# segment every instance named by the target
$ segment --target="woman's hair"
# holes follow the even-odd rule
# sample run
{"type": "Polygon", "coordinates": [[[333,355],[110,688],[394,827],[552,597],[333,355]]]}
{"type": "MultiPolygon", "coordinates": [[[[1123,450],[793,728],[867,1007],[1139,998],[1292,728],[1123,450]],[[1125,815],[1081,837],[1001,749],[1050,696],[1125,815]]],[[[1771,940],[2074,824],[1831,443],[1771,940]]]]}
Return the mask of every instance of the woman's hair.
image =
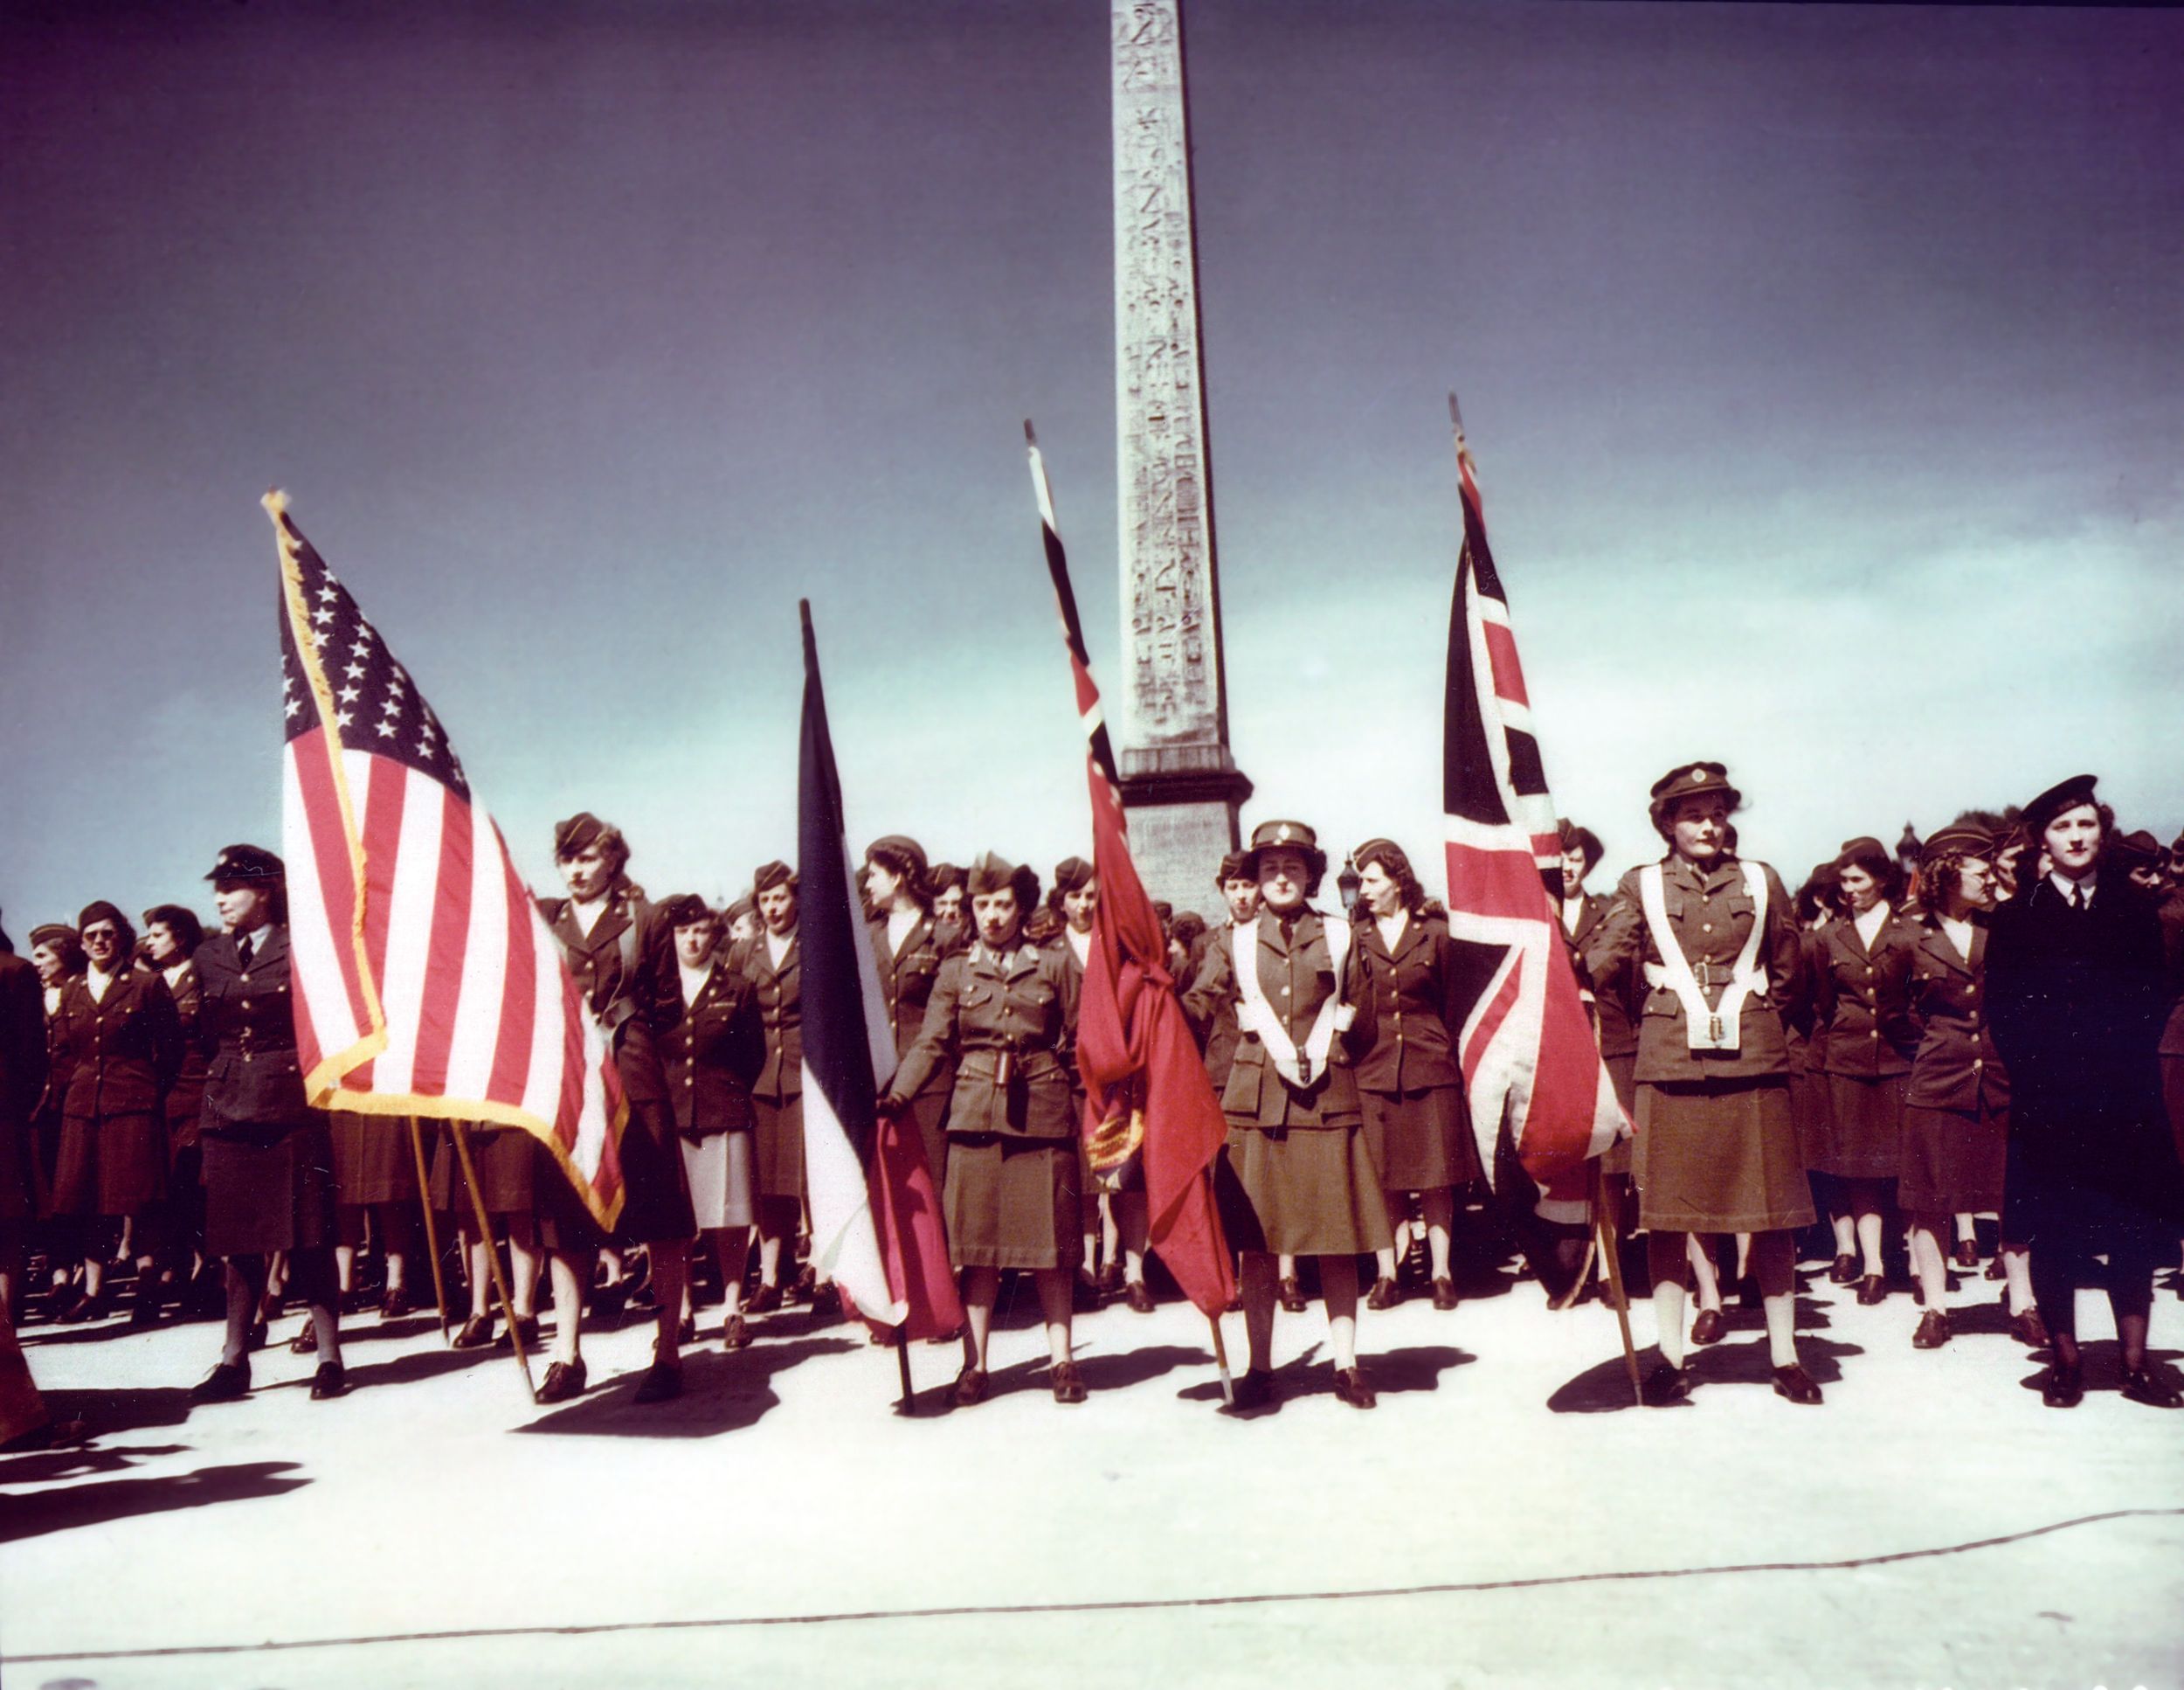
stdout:
{"type": "Polygon", "coordinates": [[[1966,849],[1947,849],[1922,858],[1918,870],[1920,918],[1928,927],[1936,927],[1943,916],[1951,896],[1958,885],[1963,864],[1970,860],[1989,860],[1966,849]]]}
{"type": "Polygon", "coordinates": [[[143,911],[143,921],[147,930],[156,925],[165,925],[174,935],[182,956],[191,956],[202,943],[204,936],[201,921],[193,911],[177,904],[161,904],[143,911]]]}
{"type": "Polygon", "coordinates": [[[1186,911],[1175,918],[1169,930],[1171,942],[1180,944],[1187,952],[1193,952],[1198,940],[1208,931],[1205,919],[1194,912],[1186,911]]]}
{"type": "Polygon", "coordinates": [[[867,863],[876,864],[899,877],[902,890],[927,914],[931,914],[934,890],[926,874],[909,854],[882,841],[875,842],[867,852],[867,863]]]}
{"type": "Polygon", "coordinates": [[[81,975],[86,969],[87,960],[82,949],[79,936],[73,928],[62,924],[49,924],[33,929],[28,937],[33,953],[39,948],[52,947],[59,960],[63,975],[81,975]]]}
{"type": "Polygon", "coordinates": [[[1816,866],[1798,890],[1794,900],[1796,916],[1800,925],[1808,925],[1823,912],[1831,916],[1841,915],[1842,909],[1839,883],[1834,863],[1816,866]]]}
{"type": "Polygon", "coordinates": [[[1363,848],[1354,860],[1356,867],[1360,873],[1372,863],[1377,862],[1398,887],[1402,908],[1413,915],[1419,912],[1424,902],[1424,894],[1406,855],[1399,846],[1386,840],[1373,840],[1363,848]]]}
{"type": "Polygon", "coordinates": [[[1852,853],[1848,851],[1837,860],[1835,866],[1838,872],[1845,866],[1856,866],[1863,869],[1877,882],[1880,897],[1892,904],[1900,902],[1905,886],[1903,869],[1883,848],[1863,849],[1852,853]]]}

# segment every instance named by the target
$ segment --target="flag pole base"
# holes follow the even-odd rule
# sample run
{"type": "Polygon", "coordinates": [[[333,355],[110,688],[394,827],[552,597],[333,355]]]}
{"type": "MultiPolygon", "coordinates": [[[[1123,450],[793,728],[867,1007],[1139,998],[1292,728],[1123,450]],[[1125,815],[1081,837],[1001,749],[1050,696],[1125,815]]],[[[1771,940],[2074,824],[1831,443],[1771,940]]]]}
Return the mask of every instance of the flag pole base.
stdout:
{"type": "Polygon", "coordinates": [[[1235,1400],[1233,1377],[1226,1350],[1221,1324],[1218,1315],[1208,1315],[1208,1319],[1213,1354],[1219,1375],[1224,1406],[1234,1409],[1235,1400]]]}
{"type": "Polygon", "coordinates": [[[916,1412],[915,1394],[908,1356],[909,1351],[905,1326],[898,1326],[894,1328],[894,1347],[897,1362],[902,1396],[895,1407],[905,1416],[914,1416],[916,1412]]]}

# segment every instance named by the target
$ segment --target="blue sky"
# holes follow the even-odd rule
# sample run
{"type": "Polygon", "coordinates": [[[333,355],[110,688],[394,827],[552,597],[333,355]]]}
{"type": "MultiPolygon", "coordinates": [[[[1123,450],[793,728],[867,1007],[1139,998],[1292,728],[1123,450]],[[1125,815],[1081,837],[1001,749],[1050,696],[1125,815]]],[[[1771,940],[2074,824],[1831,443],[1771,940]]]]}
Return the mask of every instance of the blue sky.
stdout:
{"type": "MultiPolygon", "coordinates": [[[[274,549],[257,498],[273,483],[432,701],[527,871],[550,883],[550,822],[581,807],[622,823],[647,889],[726,894],[793,843],[798,597],[812,599],[854,833],[912,832],[939,857],[994,848],[1047,867],[1088,836],[1081,752],[1019,438],[1037,420],[1098,668],[1112,669],[1117,641],[1106,10],[1100,3],[10,8],[0,28],[0,802],[15,822],[0,900],[15,932],[90,901],[188,898],[221,844],[279,839],[274,549]]],[[[1384,833],[1436,857],[1440,698],[1456,515],[1443,394],[1461,391],[1559,802],[1607,840],[1610,869],[1649,853],[1645,788],[1676,760],[1722,757],[1749,795],[1745,844],[1794,879],[1849,835],[1931,826],[2091,768],[2131,826],[2184,827],[2174,727],[2183,705],[2184,18],[2170,13],[1918,8],[1193,3],[1188,13],[1210,422],[1234,751],[1260,793],[1245,816],[1302,815],[1337,844],[1384,833]]]]}

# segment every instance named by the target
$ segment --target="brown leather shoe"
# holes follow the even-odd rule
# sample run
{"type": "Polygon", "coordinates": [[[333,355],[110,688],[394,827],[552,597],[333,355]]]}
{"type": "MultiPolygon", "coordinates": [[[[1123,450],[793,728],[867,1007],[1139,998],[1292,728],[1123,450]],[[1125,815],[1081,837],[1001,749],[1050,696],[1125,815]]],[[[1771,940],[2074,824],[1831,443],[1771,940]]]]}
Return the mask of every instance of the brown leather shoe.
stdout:
{"type": "Polygon", "coordinates": [[[344,1395],[348,1389],[344,1365],[337,1361],[324,1361],[314,1371],[308,1394],[310,1400],[318,1401],[329,1400],[344,1395]]]}
{"type": "Polygon", "coordinates": [[[2160,1409],[2176,1409],[2184,1406],[2184,1396],[2146,1365],[2125,1370],[2120,1389],[2122,1396],[2126,1399],[2143,1405],[2160,1409]]]}
{"type": "Polygon", "coordinates": [[[1966,1239],[1959,1241],[1955,1247],[1954,1260],[1957,1266],[1966,1271],[1978,1267],[1980,1259],[1977,1244],[1973,1240],[1966,1239]]]}
{"type": "Polygon", "coordinates": [[[749,1346],[751,1340],[744,1316],[739,1313],[728,1315],[724,1320],[722,1331],[723,1347],[729,1351],[736,1351],[749,1346]]]}
{"type": "Polygon", "coordinates": [[[1773,1368],[1773,1388],[1776,1394],[1794,1403],[1803,1406],[1820,1405],[1823,1400],[1821,1388],[1800,1364],[1794,1363],[1773,1368]]]}
{"type": "Polygon", "coordinates": [[[302,1326],[287,1345],[291,1354],[301,1355],[314,1354],[317,1348],[314,1317],[307,1317],[302,1326]]]}
{"type": "Polygon", "coordinates": [[[658,1358],[650,1367],[632,1396],[633,1403],[647,1404],[671,1400],[681,1394],[681,1370],[679,1361],[658,1358]]]}
{"type": "Polygon", "coordinates": [[[1720,1310],[1704,1309],[1695,1318],[1690,1338],[1694,1345],[1706,1346],[1719,1342],[1724,1335],[1725,1319],[1720,1310]]]}
{"type": "Polygon", "coordinates": [[[384,1322],[406,1318],[414,1312],[414,1303],[408,1290],[406,1286],[391,1289],[386,1292],[379,1305],[379,1316],[384,1322]]]}
{"type": "Polygon", "coordinates": [[[1281,1307],[1288,1313],[1299,1313],[1304,1312],[1308,1305],[1298,1277],[1291,1276],[1280,1279],[1278,1286],[1278,1295],[1281,1307]]]}
{"type": "Polygon", "coordinates": [[[471,1317],[451,1340],[451,1347],[456,1349],[468,1349],[488,1347],[493,1344],[494,1336],[494,1317],[489,1313],[471,1317]]]}
{"type": "Polygon", "coordinates": [[[251,1371],[247,1359],[242,1362],[231,1363],[224,1361],[217,1364],[206,1378],[190,1389],[189,1400],[196,1404],[238,1400],[250,1391],[251,1371]]]}
{"type": "Polygon", "coordinates": [[[1887,1292],[1884,1278],[1877,1274],[1868,1274],[1859,1283],[1856,1299],[1859,1305],[1869,1306],[1879,1305],[1886,1299],[1887,1292]]]}
{"type": "Polygon", "coordinates": [[[961,1369],[950,1389],[950,1401],[957,1408],[974,1406],[985,1401],[989,1391],[989,1375],[974,1365],[967,1365],[961,1369]]]}
{"type": "Polygon", "coordinates": [[[1688,1402],[1690,1388],[1686,1370],[1663,1361],[1656,1365],[1641,1383],[1641,1396],[1645,1406],[1665,1407],[1688,1402]]]}
{"type": "Polygon", "coordinates": [[[1950,1322],[1946,1312],[1929,1308],[1922,1317],[1915,1331],[1911,1340],[1915,1348],[1925,1350],[1937,1349],[1948,1342],[1952,1334],[1950,1322]]]}
{"type": "Polygon", "coordinates": [[[1103,1294],[1111,1294],[1123,1288],[1123,1267],[1120,1260],[1109,1259],[1100,1267],[1095,1281],[1097,1290],[1103,1294]]]}
{"type": "Polygon", "coordinates": [[[1123,1289],[1125,1300],[1130,1311],[1141,1314],[1150,1314],[1155,1311],[1155,1300],[1147,1285],[1142,1279],[1127,1282],[1123,1289]]]}
{"type": "Polygon", "coordinates": [[[1433,1278],[1430,1285],[1432,1306],[1437,1311],[1446,1312],[1455,1310],[1459,1305],[1459,1299],[1452,1278],[1447,1275],[1433,1278]]]}
{"type": "Polygon", "coordinates": [[[1358,1409],[1370,1409],[1377,1405],[1377,1393],[1360,1368],[1354,1367],[1345,1369],[1337,1369],[1334,1375],[1335,1393],[1339,1400],[1358,1409]]]}
{"type": "Polygon", "coordinates": [[[1081,1404],[1087,1400],[1088,1392],[1078,1369],[1073,1361],[1053,1365],[1050,1369],[1050,1382],[1054,1401],[1063,1404],[1081,1404]]]}
{"type": "Polygon", "coordinates": [[[572,1362],[553,1362],[548,1368],[545,1378],[537,1393],[537,1402],[549,1403],[571,1400],[582,1394],[587,1382],[587,1368],[584,1361],[580,1357],[572,1362]]]}
{"type": "Polygon", "coordinates": [[[1828,1278],[1831,1284],[1846,1286],[1856,1284],[1859,1279],[1857,1257],[1849,1254],[1839,1254],[1835,1258],[1828,1271],[1828,1278]]]}
{"type": "Polygon", "coordinates": [[[2046,1348],[2051,1340],[2037,1308],[2032,1308],[2010,1318],[2007,1333],[2011,1338],[2029,1348],[2046,1348]]]}
{"type": "Polygon", "coordinates": [[[745,1301],[744,1311],[747,1315],[768,1314],[781,1306],[782,1295],[778,1285],[762,1283],[745,1301]]]}
{"type": "Polygon", "coordinates": [[[2042,1380],[2042,1402],[2049,1408],[2070,1408],[2077,1406],[2082,1400],[2084,1393],[2082,1364],[2066,1364],[2058,1356],[2050,1365],[2042,1380]]]}
{"type": "Polygon", "coordinates": [[[1273,1375],[1269,1370],[1250,1369],[1232,1382],[1233,1410],[1239,1413],[1275,1405],[1276,1397],[1273,1375]]]}
{"type": "Polygon", "coordinates": [[[1376,1278],[1365,1299],[1366,1307],[1375,1311],[1384,1311],[1396,1306],[1405,1299],[1405,1294],[1398,1280],[1386,1278],[1376,1278]]]}

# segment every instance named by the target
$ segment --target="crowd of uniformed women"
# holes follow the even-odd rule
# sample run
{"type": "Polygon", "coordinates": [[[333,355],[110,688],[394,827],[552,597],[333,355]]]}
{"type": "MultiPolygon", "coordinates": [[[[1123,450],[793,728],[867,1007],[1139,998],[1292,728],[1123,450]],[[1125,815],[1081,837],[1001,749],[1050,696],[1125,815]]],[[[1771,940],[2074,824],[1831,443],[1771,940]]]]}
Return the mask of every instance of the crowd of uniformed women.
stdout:
{"type": "MultiPolygon", "coordinates": [[[[1648,810],[1664,851],[1597,896],[1598,838],[1565,822],[1561,928],[1635,1137],[1603,1158],[1598,1199],[1654,1313],[1644,1400],[1665,1406],[1691,1394],[1690,1354],[1728,1331],[1727,1288],[1761,1315],[1774,1390],[1794,1404],[1822,1400],[1796,1338],[1800,1261],[1870,1306],[1907,1294],[1904,1341],[1927,1350],[1975,1332],[2045,1354],[2043,1401],[2070,1407],[2087,1386],[2074,1316],[2081,1287],[2102,1286],[2113,1309],[2125,1396],[2175,1408],[2177,1386],[2147,1349],[2153,1290],[2184,1233],[2184,848],[2122,833],[2084,775],[2001,815],[1968,812],[1922,841],[1853,837],[1798,889],[1735,848],[1739,793],[1722,764],[1693,761],[1654,783],[1648,810]]],[[[675,1396],[702,1305],[719,1299],[718,1342],[742,1350],[787,1303],[826,1317],[831,1294],[799,1261],[805,1230],[797,875],[771,862],[729,910],[641,891],[619,831],[581,813],[554,833],[566,894],[540,910],[614,1052],[629,1105],[619,1224],[601,1229],[548,1153],[523,1131],[314,1111],[298,1070],[280,859],[248,844],[223,850],[209,876],[219,932],[180,904],[128,915],[107,900],[31,932],[29,967],[0,941],[0,1299],[14,1324],[224,1316],[224,1340],[197,1401],[243,1396],[273,1319],[308,1310],[290,1347],[316,1356],[313,1398],[343,1394],[342,1318],[404,1319],[424,1303],[429,1236],[442,1243],[457,1348],[544,1345],[544,1403],[587,1389],[582,1331],[646,1310],[657,1333],[636,1401],[675,1396]]],[[[1560,1307],[1589,1294],[1609,1264],[1524,1210],[1505,1135],[1471,1119],[1457,1052],[1477,960],[1393,840],[1371,838],[1345,854],[1344,910],[1323,897],[1330,857],[1307,824],[1269,821],[1212,871],[1222,918],[1171,917],[1168,969],[1231,1128],[1215,1181],[1248,1342],[1235,1406],[1272,1407],[1274,1315],[1324,1301],[1334,1394],[1359,1409],[1376,1402],[1358,1317],[1421,1292],[1443,1312],[1458,1306],[1462,1256],[1518,1246],[1560,1307]]],[[[1044,899],[1036,871],[990,853],[959,869],[895,835],[871,845],[861,873],[871,946],[900,1062],[879,1103],[912,1122],[935,1185],[966,1313],[954,1404],[986,1398],[990,1335],[1009,1275],[1027,1275],[1045,1324],[1056,1401],[1085,1401],[1071,1322],[1109,1296],[1151,1312],[1144,1188],[1134,1160],[1089,1155],[1073,1043],[1099,888],[1090,862],[1065,859],[1044,899]]]]}

